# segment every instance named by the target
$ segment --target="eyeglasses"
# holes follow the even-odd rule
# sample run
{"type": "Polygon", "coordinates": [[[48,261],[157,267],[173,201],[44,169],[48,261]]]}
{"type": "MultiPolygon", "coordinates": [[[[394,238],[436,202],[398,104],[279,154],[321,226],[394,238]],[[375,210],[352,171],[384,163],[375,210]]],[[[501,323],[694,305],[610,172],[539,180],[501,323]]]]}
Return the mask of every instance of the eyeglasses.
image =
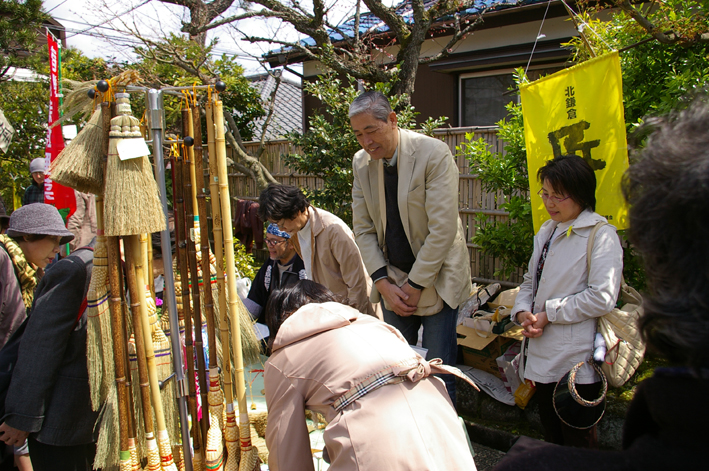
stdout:
{"type": "Polygon", "coordinates": [[[282,243],[283,241],[284,243],[286,239],[280,240],[266,239],[265,241],[268,246],[270,247],[274,247],[282,243]]]}
{"type": "Polygon", "coordinates": [[[550,198],[554,203],[558,204],[570,198],[571,197],[570,195],[563,198],[561,198],[557,196],[551,196],[546,193],[545,194],[543,189],[540,189],[537,194],[539,196],[545,201],[550,198]]]}

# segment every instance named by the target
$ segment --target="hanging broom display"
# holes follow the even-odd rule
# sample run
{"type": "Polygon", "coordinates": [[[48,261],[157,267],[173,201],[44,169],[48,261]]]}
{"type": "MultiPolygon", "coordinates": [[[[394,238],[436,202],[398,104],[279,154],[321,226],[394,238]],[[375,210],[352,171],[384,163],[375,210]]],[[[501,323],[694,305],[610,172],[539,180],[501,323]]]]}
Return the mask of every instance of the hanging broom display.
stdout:
{"type": "MultiPolygon", "coordinates": [[[[258,468],[258,450],[252,446],[249,418],[246,397],[240,322],[241,313],[246,310],[238,296],[236,288],[235,258],[233,240],[233,229],[231,224],[227,224],[224,228],[224,246],[226,254],[226,271],[228,290],[228,300],[229,306],[235,370],[235,377],[239,414],[241,457],[239,469],[243,471],[252,471],[258,468]]],[[[222,215],[231,215],[231,202],[228,188],[226,158],[226,150],[224,134],[224,121],[222,103],[219,99],[214,101],[214,121],[216,128],[215,136],[216,156],[218,167],[218,175],[220,191],[221,211],[222,215]]]]}
{"type": "Polygon", "coordinates": [[[105,235],[110,236],[160,232],[166,229],[166,220],[159,200],[158,191],[147,152],[142,155],[140,143],[147,150],[140,130],[139,121],[131,115],[131,108],[128,94],[121,93],[116,94],[117,116],[111,120],[111,128],[108,160],[106,173],[104,221],[105,225],[105,235]]]}

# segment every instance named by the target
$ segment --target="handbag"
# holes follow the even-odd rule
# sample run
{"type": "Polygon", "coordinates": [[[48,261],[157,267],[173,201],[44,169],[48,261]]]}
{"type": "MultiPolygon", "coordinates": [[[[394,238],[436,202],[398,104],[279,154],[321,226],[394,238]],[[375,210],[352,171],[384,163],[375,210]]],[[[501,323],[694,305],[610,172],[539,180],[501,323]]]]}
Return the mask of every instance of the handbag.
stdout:
{"type": "MultiPolygon", "coordinates": [[[[417,310],[413,315],[422,316],[427,316],[439,313],[443,308],[443,301],[434,286],[423,289],[417,306],[417,310]]],[[[408,274],[394,266],[387,264],[387,274],[390,281],[400,287],[408,282],[408,274]]],[[[381,297],[387,310],[392,310],[384,297],[381,297]]]]}
{"type": "MultiPolygon", "coordinates": [[[[636,290],[628,285],[622,277],[620,296],[622,307],[614,309],[598,319],[597,330],[604,338],[607,350],[604,362],[601,367],[607,378],[609,384],[614,387],[620,387],[628,381],[643,360],[645,349],[645,343],[642,338],[638,326],[638,321],[643,312],[642,298],[636,290]]],[[[595,236],[599,228],[608,223],[603,221],[596,224],[589,237],[587,251],[587,265],[590,274],[591,257],[595,236]]]]}

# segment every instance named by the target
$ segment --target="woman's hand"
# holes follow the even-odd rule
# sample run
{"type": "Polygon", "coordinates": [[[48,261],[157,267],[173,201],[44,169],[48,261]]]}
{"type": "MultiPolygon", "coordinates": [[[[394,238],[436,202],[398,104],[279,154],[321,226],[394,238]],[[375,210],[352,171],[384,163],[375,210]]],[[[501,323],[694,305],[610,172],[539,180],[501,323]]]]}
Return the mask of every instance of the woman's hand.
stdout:
{"type": "Polygon", "coordinates": [[[528,311],[517,313],[518,322],[521,321],[521,324],[524,330],[523,335],[529,338],[539,338],[543,333],[543,329],[549,322],[545,311],[534,314],[528,311]]]}
{"type": "Polygon", "coordinates": [[[4,442],[8,445],[17,446],[21,446],[30,433],[16,429],[4,423],[0,425],[0,440],[4,442]]]}

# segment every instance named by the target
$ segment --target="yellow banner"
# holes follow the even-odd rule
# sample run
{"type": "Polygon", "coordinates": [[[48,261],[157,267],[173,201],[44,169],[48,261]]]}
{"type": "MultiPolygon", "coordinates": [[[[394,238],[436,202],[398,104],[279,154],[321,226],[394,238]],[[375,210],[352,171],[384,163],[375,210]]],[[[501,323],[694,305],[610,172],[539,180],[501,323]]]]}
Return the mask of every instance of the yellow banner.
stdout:
{"type": "Polygon", "coordinates": [[[620,230],[627,228],[627,210],[620,188],[621,177],[628,166],[628,162],[622,91],[622,79],[618,52],[616,51],[574,66],[520,87],[529,174],[531,201],[535,233],[549,216],[537,192],[542,188],[536,177],[537,171],[549,160],[559,155],[575,154],[587,161],[595,171],[597,181],[596,194],[596,211],[620,230]]]}

